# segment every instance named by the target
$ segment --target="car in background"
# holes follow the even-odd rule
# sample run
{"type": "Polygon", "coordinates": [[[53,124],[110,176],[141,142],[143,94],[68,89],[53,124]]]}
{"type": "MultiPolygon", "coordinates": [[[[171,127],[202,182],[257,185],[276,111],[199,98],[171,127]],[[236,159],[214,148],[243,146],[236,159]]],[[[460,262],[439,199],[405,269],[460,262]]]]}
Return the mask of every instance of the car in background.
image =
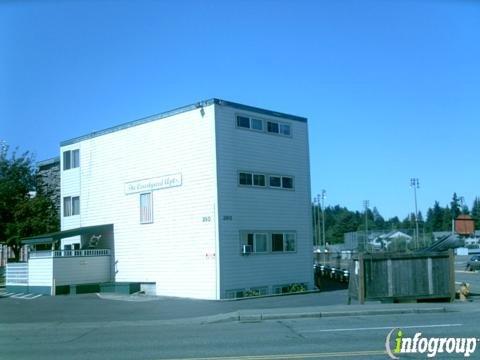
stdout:
{"type": "Polygon", "coordinates": [[[467,271],[471,271],[480,270],[480,255],[473,255],[467,263],[466,268],[467,271]]]}

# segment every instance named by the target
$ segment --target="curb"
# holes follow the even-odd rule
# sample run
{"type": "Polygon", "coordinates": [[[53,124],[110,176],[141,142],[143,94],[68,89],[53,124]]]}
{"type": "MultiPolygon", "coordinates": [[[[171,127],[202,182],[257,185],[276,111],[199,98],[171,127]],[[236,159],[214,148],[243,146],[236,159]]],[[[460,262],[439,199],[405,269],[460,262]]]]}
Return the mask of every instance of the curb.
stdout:
{"type": "Polygon", "coordinates": [[[261,312],[255,313],[248,313],[236,312],[211,316],[201,322],[207,324],[209,324],[238,321],[243,323],[252,322],[258,322],[272,320],[280,320],[306,318],[320,318],[337,317],[360,316],[376,316],[381,315],[404,314],[440,313],[444,313],[448,311],[446,307],[431,307],[429,308],[410,308],[388,309],[377,309],[344,311],[320,311],[289,313],[265,313],[261,312]]]}

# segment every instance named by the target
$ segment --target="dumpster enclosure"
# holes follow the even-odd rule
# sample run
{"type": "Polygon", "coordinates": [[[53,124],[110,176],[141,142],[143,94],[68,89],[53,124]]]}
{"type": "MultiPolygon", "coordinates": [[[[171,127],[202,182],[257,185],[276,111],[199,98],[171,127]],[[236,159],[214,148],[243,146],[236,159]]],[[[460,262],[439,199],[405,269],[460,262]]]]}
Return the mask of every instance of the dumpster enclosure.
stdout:
{"type": "Polygon", "coordinates": [[[353,298],[361,303],[370,300],[386,302],[453,301],[455,297],[454,254],[452,249],[447,252],[415,253],[361,253],[353,255],[350,271],[349,292],[349,304],[353,298]]]}

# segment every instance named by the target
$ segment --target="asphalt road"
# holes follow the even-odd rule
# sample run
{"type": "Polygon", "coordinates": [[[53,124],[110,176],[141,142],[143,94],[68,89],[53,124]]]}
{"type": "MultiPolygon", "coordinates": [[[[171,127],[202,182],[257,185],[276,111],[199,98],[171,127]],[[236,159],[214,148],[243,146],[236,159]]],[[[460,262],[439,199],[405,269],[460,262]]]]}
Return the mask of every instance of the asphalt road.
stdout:
{"type": "MultiPolygon", "coordinates": [[[[74,323],[28,323],[2,324],[0,328],[0,356],[1,360],[40,359],[87,359],[91,360],[124,359],[209,359],[221,357],[244,359],[385,359],[385,341],[387,333],[394,328],[400,328],[411,338],[418,330],[423,336],[456,337],[480,337],[480,330],[477,325],[480,318],[480,311],[476,311],[433,314],[411,314],[380,316],[360,316],[268,321],[248,323],[235,322],[212,324],[177,324],[167,325],[154,322],[128,321],[120,323],[108,323],[97,321],[74,323]]],[[[443,356],[448,359],[463,358],[459,355],[443,356]]],[[[469,358],[480,359],[479,350],[469,358]]]]}
{"type": "MultiPolygon", "coordinates": [[[[119,296],[117,300],[105,300],[100,298],[95,294],[89,294],[73,296],[44,296],[31,300],[0,297],[0,325],[8,323],[21,323],[58,321],[63,322],[81,322],[123,320],[127,321],[156,320],[166,320],[206,316],[243,310],[335,305],[347,303],[347,290],[339,290],[330,292],[303,294],[288,296],[270,297],[232,301],[215,301],[160,297],[137,297],[119,296]],[[121,300],[133,300],[127,302],[121,300]]],[[[110,299],[116,299],[117,297],[104,294],[110,299]]]]}
{"type": "MultiPolygon", "coordinates": [[[[424,336],[457,337],[480,337],[480,306],[476,306],[478,300],[455,312],[424,314],[325,317],[313,319],[277,320],[257,322],[233,322],[202,324],[198,322],[188,322],[188,318],[257,309],[294,309],[298,307],[325,306],[346,311],[346,290],[302,295],[233,301],[206,301],[157,297],[102,299],[94,294],[74,296],[41,297],[30,300],[0,297],[0,360],[35,359],[116,359],[209,359],[221,357],[233,359],[368,359],[387,359],[385,352],[385,337],[392,328],[400,328],[411,337],[419,330],[424,336]],[[177,323],[173,319],[184,319],[177,323]]],[[[467,280],[472,285],[473,291],[480,293],[480,273],[463,273],[464,259],[459,258],[456,263],[456,282],[467,280]]],[[[480,343],[479,348],[469,359],[480,359],[480,343]]],[[[420,358],[412,355],[401,355],[401,359],[420,358]]],[[[448,355],[442,358],[455,359],[464,356],[448,355]]],[[[384,305],[372,305],[379,308],[384,305]]]]}

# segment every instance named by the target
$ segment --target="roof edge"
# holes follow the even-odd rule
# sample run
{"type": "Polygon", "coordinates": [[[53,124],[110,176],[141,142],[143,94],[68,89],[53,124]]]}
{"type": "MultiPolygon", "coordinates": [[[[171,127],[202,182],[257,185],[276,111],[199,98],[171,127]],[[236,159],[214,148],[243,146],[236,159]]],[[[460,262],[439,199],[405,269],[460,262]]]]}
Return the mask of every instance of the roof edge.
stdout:
{"type": "Polygon", "coordinates": [[[65,146],[77,143],[89,139],[115,132],[121,130],[151,122],[196,109],[214,104],[218,105],[231,107],[245,111],[257,112],[265,115],[277,117],[306,123],[308,118],[288,114],[251,106],[228,101],[216,98],[212,98],[210,99],[201,101],[188,105],[180,107],[174,109],[149,116],[117,125],[102,130],[91,132],[91,133],[60,142],[60,146],[65,146]]]}
{"type": "Polygon", "coordinates": [[[36,164],[37,167],[49,165],[59,162],[60,162],[60,157],[56,156],[58,157],[54,157],[40,161],[39,160],[36,164]]]}

